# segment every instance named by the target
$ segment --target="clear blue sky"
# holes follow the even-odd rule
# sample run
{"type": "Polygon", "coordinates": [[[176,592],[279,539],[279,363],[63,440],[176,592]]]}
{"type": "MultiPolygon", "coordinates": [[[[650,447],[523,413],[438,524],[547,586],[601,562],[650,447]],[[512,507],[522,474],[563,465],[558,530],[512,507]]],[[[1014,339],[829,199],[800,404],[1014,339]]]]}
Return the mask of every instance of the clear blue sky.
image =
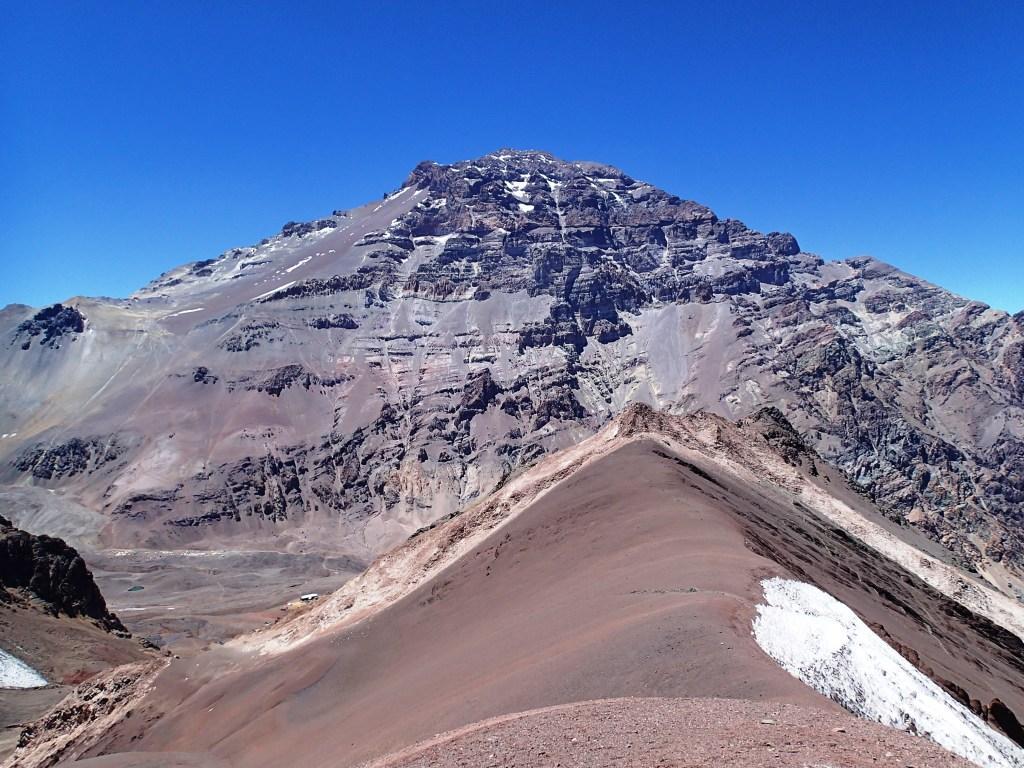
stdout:
{"type": "Polygon", "coordinates": [[[762,230],[792,230],[804,248],[833,259],[869,253],[965,295],[1013,312],[1024,308],[1024,17],[1021,3],[735,3],[412,2],[332,4],[292,3],[87,3],[7,3],[0,26],[0,305],[16,301],[39,305],[75,295],[125,295],[168,268],[262,239],[291,219],[307,219],[372,199],[397,186],[419,160],[456,161],[507,146],[545,149],[568,159],[601,160],[762,230]]]}

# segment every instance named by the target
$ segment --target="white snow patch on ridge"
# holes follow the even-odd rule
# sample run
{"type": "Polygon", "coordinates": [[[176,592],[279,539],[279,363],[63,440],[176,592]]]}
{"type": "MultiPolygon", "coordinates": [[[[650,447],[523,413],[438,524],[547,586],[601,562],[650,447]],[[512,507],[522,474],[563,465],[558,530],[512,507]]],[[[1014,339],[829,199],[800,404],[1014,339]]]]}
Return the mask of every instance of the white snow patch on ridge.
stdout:
{"type": "Polygon", "coordinates": [[[1018,768],[1024,764],[1024,751],[1004,736],[997,733],[913,666],[873,632],[847,606],[816,587],[797,581],[774,578],[762,581],[765,600],[753,622],[753,634],[761,648],[791,674],[861,717],[929,738],[950,751],[985,768],[1018,768]]]}
{"type": "Polygon", "coordinates": [[[35,688],[47,685],[47,681],[35,670],[14,656],[0,649],[0,688],[35,688]]]}

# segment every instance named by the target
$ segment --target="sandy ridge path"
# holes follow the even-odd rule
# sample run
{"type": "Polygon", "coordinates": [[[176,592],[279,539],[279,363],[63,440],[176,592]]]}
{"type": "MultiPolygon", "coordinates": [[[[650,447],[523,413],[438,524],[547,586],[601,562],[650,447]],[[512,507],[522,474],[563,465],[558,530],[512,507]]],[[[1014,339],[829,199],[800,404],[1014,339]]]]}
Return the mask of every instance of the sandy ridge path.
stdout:
{"type": "Polygon", "coordinates": [[[846,768],[925,766],[932,768],[966,768],[969,764],[928,741],[844,714],[786,704],[718,699],[619,698],[555,706],[493,718],[445,733],[365,764],[360,768],[446,768],[458,766],[561,766],[565,768],[603,768],[607,766],[656,766],[736,768],[831,766],[840,765],[846,768]]]}

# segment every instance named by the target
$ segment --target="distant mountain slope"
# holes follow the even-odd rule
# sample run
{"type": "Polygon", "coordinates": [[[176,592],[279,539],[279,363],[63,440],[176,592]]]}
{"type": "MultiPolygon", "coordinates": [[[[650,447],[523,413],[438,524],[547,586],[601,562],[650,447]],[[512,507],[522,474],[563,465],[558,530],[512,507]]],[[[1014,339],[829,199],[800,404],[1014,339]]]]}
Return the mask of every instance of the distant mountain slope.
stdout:
{"type": "Polygon", "coordinates": [[[126,300],[76,298],[42,311],[12,305],[0,313],[0,456],[3,481],[57,487],[108,517],[102,540],[106,546],[284,548],[369,558],[497,487],[516,469],[592,433],[630,402],[640,401],[681,413],[704,409],[735,419],[776,405],[822,455],[842,469],[893,517],[926,532],[1008,594],[1021,596],[1024,559],[1024,314],[1013,317],[948,293],[869,257],[830,263],[803,251],[789,233],[762,234],[601,164],[564,162],[541,152],[505,150],[455,165],[420,164],[394,195],[308,223],[290,223],[274,238],[169,272],[126,300]]]}

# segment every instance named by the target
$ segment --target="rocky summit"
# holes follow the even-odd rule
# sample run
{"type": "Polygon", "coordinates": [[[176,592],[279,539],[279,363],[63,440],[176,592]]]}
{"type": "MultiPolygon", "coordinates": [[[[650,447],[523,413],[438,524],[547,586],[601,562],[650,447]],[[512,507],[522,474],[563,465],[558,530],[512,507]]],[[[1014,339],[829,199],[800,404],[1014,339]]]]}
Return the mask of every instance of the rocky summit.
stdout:
{"type": "Polygon", "coordinates": [[[0,479],[9,486],[37,486],[103,514],[98,547],[169,551],[220,547],[347,556],[362,562],[500,487],[516,471],[595,432],[632,402],[642,402],[679,414],[704,410],[736,420],[772,406],[779,443],[805,443],[842,472],[896,522],[916,527],[1009,596],[1024,596],[1024,319],[969,301],[869,257],[830,262],[804,251],[791,233],[762,233],[600,163],[562,161],[543,152],[503,150],[455,165],[421,162],[395,192],[364,206],[284,228],[262,242],[172,270],[126,299],[73,298],[46,309],[10,306],[0,313],[0,479]]]}

